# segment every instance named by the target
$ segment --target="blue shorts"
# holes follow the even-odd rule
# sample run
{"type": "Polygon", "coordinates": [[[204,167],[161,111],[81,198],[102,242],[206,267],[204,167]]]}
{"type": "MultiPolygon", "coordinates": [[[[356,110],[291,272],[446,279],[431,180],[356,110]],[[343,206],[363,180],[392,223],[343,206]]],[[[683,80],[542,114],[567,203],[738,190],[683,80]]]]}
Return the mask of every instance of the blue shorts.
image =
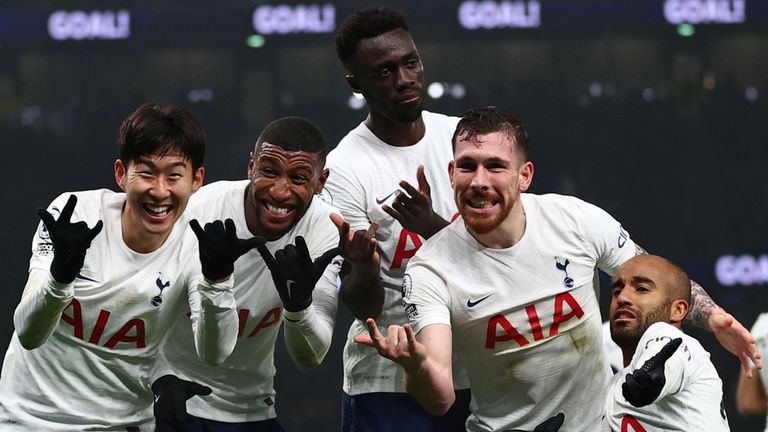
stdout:
{"type": "Polygon", "coordinates": [[[471,399],[470,390],[456,390],[456,400],[450,410],[443,416],[433,416],[426,412],[412,396],[406,393],[373,393],[350,396],[345,393],[342,394],[342,432],[399,432],[403,431],[422,432],[465,432],[465,424],[470,412],[469,405],[471,399]]]}
{"type": "Polygon", "coordinates": [[[270,419],[261,421],[234,423],[223,422],[190,416],[194,419],[182,425],[171,425],[165,424],[161,425],[158,423],[156,431],[159,432],[285,432],[277,420],[278,419],[270,419]]]}

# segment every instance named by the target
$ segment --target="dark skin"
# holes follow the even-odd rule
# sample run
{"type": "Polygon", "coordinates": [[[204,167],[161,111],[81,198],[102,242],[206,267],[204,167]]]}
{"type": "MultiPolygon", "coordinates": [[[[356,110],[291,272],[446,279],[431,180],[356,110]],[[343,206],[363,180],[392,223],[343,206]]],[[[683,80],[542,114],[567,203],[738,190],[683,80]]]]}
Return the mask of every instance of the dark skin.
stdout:
{"type": "MultiPolygon", "coordinates": [[[[319,154],[300,151],[287,151],[279,146],[264,142],[249,155],[248,176],[251,182],[245,194],[245,213],[247,225],[250,232],[269,241],[277,240],[287,233],[305,213],[315,195],[321,192],[329,173],[329,169],[323,169],[323,162],[319,154]]],[[[342,284],[340,297],[355,316],[379,316],[383,300],[383,289],[375,288],[379,281],[378,255],[375,251],[375,224],[367,231],[363,230],[350,233],[348,223],[340,216],[333,214],[331,219],[340,231],[340,247],[350,276],[347,282],[342,284]],[[371,289],[350,290],[348,286],[375,287],[371,289]]]]}
{"type": "MultiPolygon", "coordinates": [[[[424,83],[424,71],[415,43],[408,32],[403,29],[396,29],[377,36],[359,41],[355,55],[344,65],[350,73],[345,77],[351,88],[365,97],[370,112],[365,121],[366,126],[382,141],[392,146],[401,147],[414,145],[425,136],[425,127],[421,112],[424,83]]],[[[407,193],[398,195],[391,207],[384,204],[383,210],[400,222],[403,227],[427,239],[449,223],[433,211],[429,185],[422,166],[417,172],[418,188],[405,181],[398,183],[407,193]]]]}

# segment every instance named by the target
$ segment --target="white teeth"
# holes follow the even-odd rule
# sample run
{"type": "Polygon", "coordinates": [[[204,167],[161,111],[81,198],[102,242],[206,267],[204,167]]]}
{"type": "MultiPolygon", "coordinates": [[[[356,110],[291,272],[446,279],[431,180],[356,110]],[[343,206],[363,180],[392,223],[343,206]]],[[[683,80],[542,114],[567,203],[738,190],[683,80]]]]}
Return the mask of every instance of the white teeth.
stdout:
{"type": "Polygon", "coordinates": [[[267,203],[267,210],[271,213],[277,215],[284,215],[288,214],[289,210],[288,208],[282,207],[277,207],[271,204],[267,203]]]}
{"type": "Polygon", "coordinates": [[[468,202],[472,207],[477,208],[488,208],[493,206],[493,201],[491,200],[480,200],[474,199],[476,200],[469,200],[468,202]]]}
{"type": "Polygon", "coordinates": [[[145,204],[144,208],[150,213],[157,216],[163,216],[169,213],[171,209],[171,206],[155,206],[147,204],[145,204]]]}

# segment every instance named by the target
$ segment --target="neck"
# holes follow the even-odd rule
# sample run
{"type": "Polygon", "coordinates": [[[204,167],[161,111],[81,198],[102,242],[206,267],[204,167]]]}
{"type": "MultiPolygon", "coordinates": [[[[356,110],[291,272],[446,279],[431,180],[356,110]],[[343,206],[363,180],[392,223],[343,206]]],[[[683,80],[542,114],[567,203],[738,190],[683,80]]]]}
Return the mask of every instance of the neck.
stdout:
{"type": "Polygon", "coordinates": [[[623,360],[623,364],[626,368],[630,363],[636,349],[636,346],[632,347],[622,347],[623,360]]]}
{"type": "Polygon", "coordinates": [[[398,122],[370,112],[364,123],[377,138],[391,146],[402,147],[414,145],[424,137],[425,133],[425,127],[423,119],[421,116],[414,122],[398,122]]]}
{"type": "Polygon", "coordinates": [[[504,221],[490,232],[485,234],[478,234],[468,230],[476,240],[484,246],[493,249],[503,249],[511,247],[518,243],[521,239],[525,232],[527,219],[522,203],[522,200],[518,200],[513,207],[504,221]]]}

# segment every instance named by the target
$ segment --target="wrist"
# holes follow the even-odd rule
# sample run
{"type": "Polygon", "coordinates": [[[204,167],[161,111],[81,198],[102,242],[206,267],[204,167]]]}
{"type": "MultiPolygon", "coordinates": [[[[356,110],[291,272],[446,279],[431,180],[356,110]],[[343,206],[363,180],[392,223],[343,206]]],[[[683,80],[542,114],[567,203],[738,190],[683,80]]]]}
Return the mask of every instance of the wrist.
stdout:
{"type": "Polygon", "coordinates": [[[307,307],[301,310],[295,311],[284,309],[283,313],[283,317],[286,322],[293,323],[298,323],[303,321],[307,319],[313,312],[313,308],[311,302],[307,307]]]}

